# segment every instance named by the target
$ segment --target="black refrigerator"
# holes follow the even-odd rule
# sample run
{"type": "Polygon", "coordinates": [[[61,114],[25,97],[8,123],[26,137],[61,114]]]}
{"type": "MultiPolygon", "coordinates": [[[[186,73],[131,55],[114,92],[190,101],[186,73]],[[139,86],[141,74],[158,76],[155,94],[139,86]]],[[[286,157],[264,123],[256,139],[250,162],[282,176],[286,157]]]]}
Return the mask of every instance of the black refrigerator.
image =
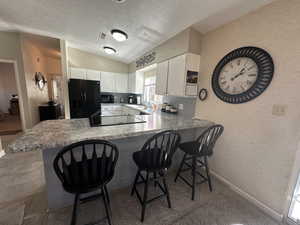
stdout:
{"type": "Polygon", "coordinates": [[[88,117],[92,114],[100,110],[101,110],[100,95],[100,81],[83,80],[77,79],[71,79],[70,78],[68,87],[69,87],[70,112],[71,118],[83,118],[88,117]]]}

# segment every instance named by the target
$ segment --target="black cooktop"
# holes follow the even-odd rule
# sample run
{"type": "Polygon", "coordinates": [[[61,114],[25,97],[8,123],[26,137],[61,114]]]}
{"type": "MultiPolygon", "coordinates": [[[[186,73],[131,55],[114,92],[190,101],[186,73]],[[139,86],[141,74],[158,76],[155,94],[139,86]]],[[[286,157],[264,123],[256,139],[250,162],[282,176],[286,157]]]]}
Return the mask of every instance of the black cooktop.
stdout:
{"type": "Polygon", "coordinates": [[[105,126],[121,125],[126,124],[144,123],[145,121],[141,117],[141,116],[128,115],[120,116],[102,116],[98,114],[94,115],[93,115],[89,118],[90,120],[90,124],[92,127],[105,126]]]}

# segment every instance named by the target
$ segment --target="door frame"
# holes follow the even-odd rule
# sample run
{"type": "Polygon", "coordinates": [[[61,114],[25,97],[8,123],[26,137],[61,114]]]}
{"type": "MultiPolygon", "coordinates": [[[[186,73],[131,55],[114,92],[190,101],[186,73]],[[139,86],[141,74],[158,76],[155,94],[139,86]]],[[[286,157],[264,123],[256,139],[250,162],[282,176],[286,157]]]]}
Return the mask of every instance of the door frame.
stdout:
{"type": "Polygon", "coordinates": [[[290,178],[287,192],[285,205],[284,208],[284,221],[287,223],[285,224],[296,225],[298,224],[296,223],[290,219],[288,217],[290,206],[291,205],[294,192],[295,188],[297,184],[298,177],[300,173],[300,140],[298,143],[297,150],[295,154],[295,161],[294,159],[293,167],[290,178]]]}
{"type": "Polygon", "coordinates": [[[19,107],[20,115],[21,119],[22,131],[25,131],[26,129],[26,123],[25,119],[26,119],[25,115],[24,106],[24,97],[21,89],[21,85],[19,73],[17,61],[15,60],[0,59],[0,62],[3,63],[8,63],[13,64],[14,69],[14,73],[17,89],[19,101],[19,107]]]}

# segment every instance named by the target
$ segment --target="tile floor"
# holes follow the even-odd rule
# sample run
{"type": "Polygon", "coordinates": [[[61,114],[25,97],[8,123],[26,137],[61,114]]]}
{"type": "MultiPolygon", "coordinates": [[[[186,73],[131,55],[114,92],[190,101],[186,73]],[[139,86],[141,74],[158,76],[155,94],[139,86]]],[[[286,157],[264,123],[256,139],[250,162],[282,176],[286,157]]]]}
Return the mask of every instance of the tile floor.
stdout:
{"type": "MultiPolygon", "coordinates": [[[[198,189],[196,201],[190,201],[191,189],[179,181],[176,184],[173,182],[174,174],[171,173],[168,179],[169,188],[171,193],[172,209],[167,208],[167,203],[165,199],[161,199],[149,204],[146,210],[146,216],[143,224],[149,225],[210,225],[277,225],[277,223],[258,209],[253,205],[232,191],[227,187],[218,181],[214,179],[214,191],[210,193],[207,186],[203,185],[198,189]]],[[[0,159],[0,225],[68,225],[72,210],[71,207],[49,212],[47,209],[47,200],[45,194],[45,187],[43,173],[43,165],[40,152],[30,152],[26,153],[8,154],[0,159]]],[[[129,188],[112,192],[111,194],[113,217],[113,221],[115,225],[141,225],[140,220],[140,205],[135,197],[130,197],[129,188]]],[[[104,209],[101,201],[98,200],[84,204],[80,207],[78,224],[84,224],[88,222],[94,221],[104,216],[104,209]]],[[[153,194],[158,190],[152,187],[153,194]]],[[[105,220],[98,224],[106,224],[105,220]]]]}

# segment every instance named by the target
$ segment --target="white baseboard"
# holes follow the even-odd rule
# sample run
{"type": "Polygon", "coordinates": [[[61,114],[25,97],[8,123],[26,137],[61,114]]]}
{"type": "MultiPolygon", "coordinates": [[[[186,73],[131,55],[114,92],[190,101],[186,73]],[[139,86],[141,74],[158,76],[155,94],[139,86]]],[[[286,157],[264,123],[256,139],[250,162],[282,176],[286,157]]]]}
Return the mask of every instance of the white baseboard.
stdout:
{"type": "Polygon", "coordinates": [[[0,150],[0,158],[4,156],[5,154],[4,150],[0,150]]]}
{"type": "Polygon", "coordinates": [[[283,215],[279,213],[275,210],[269,207],[246,192],[240,189],[240,188],[233,184],[225,178],[221,176],[215,172],[211,170],[210,169],[210,173],[219,180],[227,185],[234,191],[249,201],[255,205],[278,222],[282,222],[284,217],[283,216],[283,215]]]}

